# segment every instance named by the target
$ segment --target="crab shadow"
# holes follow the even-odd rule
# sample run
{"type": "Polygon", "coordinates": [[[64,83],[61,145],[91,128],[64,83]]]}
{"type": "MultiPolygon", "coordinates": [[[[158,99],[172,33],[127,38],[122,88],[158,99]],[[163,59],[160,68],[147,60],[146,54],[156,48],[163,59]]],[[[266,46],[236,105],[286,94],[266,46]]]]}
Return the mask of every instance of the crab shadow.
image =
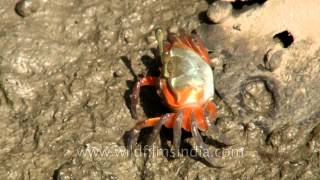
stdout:
{"type": "MultiPolygon", "coordinates": [[[[159,77],[160,73],[159,68],[160,64],[157,57],[155,56],[157,58],[152,58],[151,56],[145,55],[141,57],[141,61],[148,70],[145,74],[136,74],[132,66],[131,60],[126,56],[122,56],[121,59],[126,66],[129,70],[131,74],[134,78],[133,80],[128,80],[126,81],[127,87],[127,89],[124,94],[124,97],[127,108],[131,110],[131,103],[130,96],[132,92],[132,90],[134,86],[139,80],[140,79],[147,76],[152,76],[159,77]]],[[[163,104],[161,100],[161,99],[156,92],[156,87],[150,86],[145,86],[147,87],[142,87],[140,93],[139,97],[140,102],[139,102],[144,112],[147,117],[154,117],[158,115],[168,112],[168,110],[163,104]]],[[[154,55],[155,53],[156,55],[156,49],[151,49],[154,55]]]]}

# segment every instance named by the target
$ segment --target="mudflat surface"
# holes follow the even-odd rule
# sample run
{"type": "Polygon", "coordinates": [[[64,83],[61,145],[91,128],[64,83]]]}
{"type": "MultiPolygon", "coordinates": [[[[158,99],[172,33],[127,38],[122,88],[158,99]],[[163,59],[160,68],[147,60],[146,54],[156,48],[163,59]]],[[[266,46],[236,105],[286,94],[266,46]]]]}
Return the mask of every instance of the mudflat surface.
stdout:
{"type": "MultiPolygon", "coordinates": [[[[319,30],[313,18],[319,14],[318,1],[309,1],[269,0],[261,4],[247,3],[246,7],[235,6],[231,15],[220,24],[212,24],[205,15],[209,1],[199,0],[180,1],[176,0],[141,0],[105,1],[101,0],[83,1],[72,0],[66,1],[24,0],[17,6],[15,1],[0,1],[0,162],[0,179],[171,179],[254,179],[320,179],[320,44],[317,37],[319,30]],[[161,143],[156,143],[149,154],[136,151],[133,157],[129,157],[125,146],[126,132],[132,128],[137,121],[131,118],[129,107],[129,96],[132,86],[140,75],[153,74],[157,69],[155,53],[156,43],[153,30],[158,27],[174,31],[181,28],[189,32],[196,30],[204,41],[214,64],[215,86],[219,96],[215,100],[219,108],[219,117],[216,124],[226,135],[233,145],[226,147],[218,146],[206,139],[212,152],[219,152],[214,162],[224,167],[220,169],[207,167],[206,163],[191,154],[174,159],[166,157],[163,149],[163,139],[169,139],[170,146],[170,130],[162,130],[161,135],[161,143]],[[290,43],[290,38],[281,36],[282,42],[289,42],[288,47],[280,46],[275,37],[280,32],[287,32],[293,36],[294,41],[290,43]]],[[[142,102],[138,109],[139,119],[160,115],[165,110],[153,88],[142,91],[142,102]]],[[[192,138],[185,138],[186,144],[194,145],[192,138]]]]}

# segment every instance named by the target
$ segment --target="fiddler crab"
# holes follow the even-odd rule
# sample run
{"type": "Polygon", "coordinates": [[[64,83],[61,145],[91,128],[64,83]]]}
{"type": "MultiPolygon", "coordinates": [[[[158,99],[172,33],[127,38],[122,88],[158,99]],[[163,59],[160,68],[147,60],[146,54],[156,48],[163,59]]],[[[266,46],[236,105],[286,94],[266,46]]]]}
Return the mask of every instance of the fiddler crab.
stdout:
{"type": "MultiPolygon", "coordinates": [[[[218,135],[218,141],[224,144],[228,141],[222,132],[221,132],[214,123],[217,115],[217,109],[215,103],[212,101],[214,96],[214,76],[211,67],[208,53],[203,43],[198,36],[192,36],[182,31],[178,34],[168,32],[167,40],[164,39],[164,33],[162,29],[156,29],[156,36],[162,65],[160,77],[147,76],[140,79],[133,88],[133,92],[130,96],[131,100],[131,111],[133,118],[137,119],[136,109],[139,99],[139,95],[141,87],[148,86],[156,86],[158,89],[158,95],[163,99],[165,103],[172,111],[172,113],[168,113],[161,116],[148,119],[139,122],[131,129],[128,141],[128,148],[131,153],[134,149],[141,129],[148,127],[153,127],[153,132],[149,138],[149,143],[153,142],[163,125],[168,128],[173,128],[173,148],[175,152],[179,152],[181,140],[182,129],[191,133],[194,138],[196,146],[202,151],[208,151],[208,145],[203,142],[200,131],[205,131],[209,130],[218,135]]],[[[211,156],[203,157],[209,163],[213,166],[213,161],[211,156]]]]}

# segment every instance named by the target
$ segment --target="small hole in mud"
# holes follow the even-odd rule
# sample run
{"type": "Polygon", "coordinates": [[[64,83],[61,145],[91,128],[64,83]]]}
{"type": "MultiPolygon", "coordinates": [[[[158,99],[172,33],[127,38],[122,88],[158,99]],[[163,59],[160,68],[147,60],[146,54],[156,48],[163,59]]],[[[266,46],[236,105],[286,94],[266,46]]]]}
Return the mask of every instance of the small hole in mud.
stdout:
{"type": "Polygon", "coordinates": [[[191,32],[192,35],[197,35],[198,34],[196,29],[193,29],[191,32]]]}
{"type": "Polygon", "coordinates": [[[293,43],[294,39],[292,35],[289,31],[284,31],[275,35],[274,36],[273,38],[275,39],[279,39],[283,45],[284,48],[287,48],[288,47],[293,43]]]}
{"type": "Polygon", "coordinates": [[[242,9],[242,8],[256,4],[262,5],[263,4],[268,0],[258,0],[244,1],[236,0],[236,1],[231,3],[234,9],[242,9]]]}

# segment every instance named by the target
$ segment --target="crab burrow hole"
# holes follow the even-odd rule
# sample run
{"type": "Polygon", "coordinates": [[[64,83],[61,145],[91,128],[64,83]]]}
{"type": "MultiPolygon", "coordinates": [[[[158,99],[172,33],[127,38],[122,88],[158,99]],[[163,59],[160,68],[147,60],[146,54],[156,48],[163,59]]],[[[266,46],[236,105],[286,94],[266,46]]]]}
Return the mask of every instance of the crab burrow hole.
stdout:
{"type": "Polygon", "coordinates": [[[267,77],[259,76],[255,77],[250,78],[243,83],[240,90],[241,96],[241,103],[248,112],[251,112],[259,114],[264,115],[274,116],[276,111],[278,108],[279,95],[277,89],[275,85],[275,82],[267,77]]]}
{"type": "Polygon", "coordinates": [[[283,31],[279,33],[274,35],[273,38],[273,39],[277,40],[281,42],[284,48],[288,48],[294,41],[294,37],[293,37],[292,33],[288,32],[290,31],[284,30],[286,31],[283,31]]]}
{"type": "Polygon", "coordinates": [[[243,9],[243,8],[257,4],[259,5],[263,5],[267,0],[257,0],[245,1],[235,0],[231,3],[234,9],[243,9]]]}

